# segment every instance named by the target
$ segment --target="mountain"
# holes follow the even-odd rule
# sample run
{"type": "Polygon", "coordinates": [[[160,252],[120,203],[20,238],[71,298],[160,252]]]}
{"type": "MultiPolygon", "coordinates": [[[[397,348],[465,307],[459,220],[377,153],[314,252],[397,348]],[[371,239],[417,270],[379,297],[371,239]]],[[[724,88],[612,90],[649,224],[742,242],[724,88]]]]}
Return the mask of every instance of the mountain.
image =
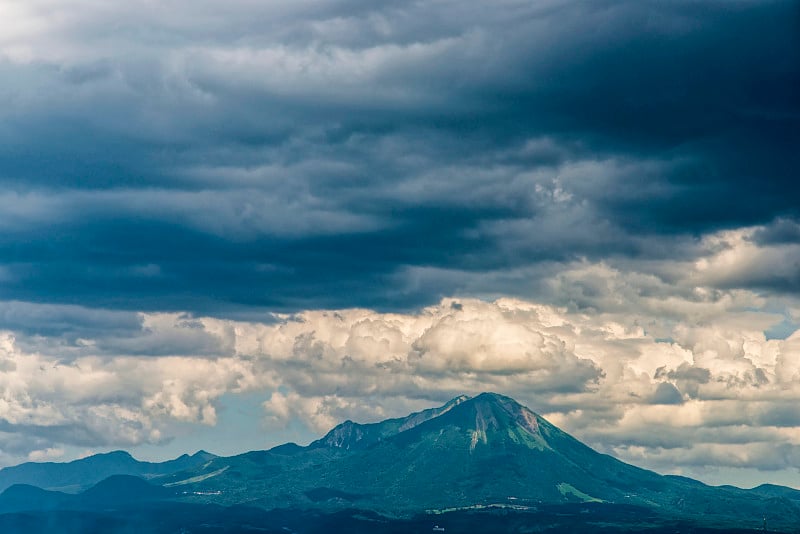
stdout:
{"type": "Polygon", "coordinates": [[[0,494],[0,512],[4,513],[31,510],[54,510],[64,508],[68,508],[73,505],[75,496],[73,495],[60,492],[50,491],[26,484],[15,484],[0,494]]]}
{"type": "Polygon", "coordinates": [[[151,478],[198,467],[215,458],[213,454],[204,451],[200,451],[191,456],[186,454],[172,460],[160,463],[142,462],[135,459],[128,453],[121,450],[108,453],[96,455],[66,463],[47,462],[43,463],[30,462],[11,467],[0,469],[0,492],[15,484],[25,484],[45,489],[75,493],[85,489],[113,475],[131,475],[146,478],[151,478]]]}
{"type": "MultiPolygon", "coordinates": [[[[346,421],[307,446],[285,444],[266,451],[254,451],[231,457],[216,457],[202,453],[157,465],[138,462],[121,452],[93,457],[67,464],[28,464],[0,472],[0,477],[33,472],[50,487],[87,485],[89,466],[102,470],[141,469],[141,477],[93,474],[100,482],[76,495],[43,490],[27,485],[14,485],[0,495],[0,525],[26,525],[32,514],[43,530],[64,520],[76,521],[76,531],[108,531],[110,527],[85,526],[136,523],[136,531],[171,532],[215,525],[223,531],[233,525],[242,529],[274,527],[275,531],[322,532],[429,532],[432,517],[470,531],[519,533],[543,521],[551,526],[541,531],[612,532],[622,529],[659,532],[692,530],[697,527],[754,533],[768,519],[770,528],[793,532],[800,521],[800,491],[768,485],[748,490],[727,486],[713,487],[685,477],[659,475],[597,452],[508,397],[487,392],[474,397],[460,396],[439,407],[369,425],[346,421]]],[[[30,525],[19,531],[35,531],[30,525]]]]}
{"type": "Polygon", "coordinates": [[[224,505],[245,504],[266,508],[315,508],[329,511],[355,507],[393,516],[408,516],[415,513],[493,506],[528,510],[544,504],[597,503],[640,506],[666,515],[759,519],[766,513],[800,521],[800,506],[786,493],[711,487],[687,478],[665,476],[624,463],[608,455],[598,453],[507,396],[485,392],[473,398],[459,397],[439,408],[366,426],[347,421],[307,447],[293,445],[226,458],[217,458],[203,466],[164,477],[165,486],[184,489],[188,502],[211,502],[224,505]]]}
{"type": "Polygon", "coordinates": [[[114,475],[75,495],[57,491],[46,490],[25,484],[15,484],[0,494],[0,513],[35,511],[70,510],[95,510],[111,508],[129,508],[145,503],[161,502],[176,499],[178,492],[159,485],[150,483],[141,478],[130,475],[114,475]]]}
{"type": "Polygon", "coordinates": [[[470,399],[465,394],[451,400],[441,407],[429,409],[415,413],[403,418],[389,419],[378,423],[366,424],[358,424],[349,420],[337,426],[320,439],[310,444],[308,448],[334,448],[349,451],[364,450],[383,440],[406,430],[410,430],[416,426],[445,413],[454,407],[470,399]]]}
{"type": "Polygon", "coordinates": [[[130,475],[114,475],[103,480],[80,494],[79,498],[83,505],[94,509],[103,506],[113,506],[121,504],[129,506],[136,503],[160,501],[172,499],[178,495],[176,491],[157,484],[153,484],[141,478],[130,475]]]}

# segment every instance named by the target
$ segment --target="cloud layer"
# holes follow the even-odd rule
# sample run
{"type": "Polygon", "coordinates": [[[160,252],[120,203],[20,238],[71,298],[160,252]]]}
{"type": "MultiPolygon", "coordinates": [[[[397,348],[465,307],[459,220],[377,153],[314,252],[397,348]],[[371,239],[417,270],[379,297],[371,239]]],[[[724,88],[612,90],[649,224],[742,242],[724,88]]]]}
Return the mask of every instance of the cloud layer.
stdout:
{"type": "MultiPolygon", "coordinates": [[[[185,425],[216,425],[222,396],[250,394],[260,397],[266,444],[275,441],[289,425],[301,424],[316,436],[345,419],[373,421],[443,402],[459,394],[492,390],[510,394],[593,446],[638,464],[664,471],[694,473],[699,469],[742,468],[761,470],[763,475],[800,468],[800,422],[794,409],[800,397],[800,329],[781,337],[766,335],[778,325],[797,322],[800,310],[795,299],[766,298],[753,291],[697,285],[712,264],[718,276],[728,276],[722,267],[728,255],[749,254],[753,247],[780,247],[780,254],[792,254],[795,244],[758,244],[752,237],[767,231],[763,227],[721,232],[703,240],[704,257],[661,265],[665,273],[677,273],[669,284],[655,275],[616,269],[602,263],[577,262],[546,279],[544,285],[563,301],[558,305],[519,299],[448,298],[414,313],[380,312],[367,309],[312,310],[289,314],[273,314],[266,320],[239,320],[173,313],[144,313],[103,317],[95,328],[53,330],[50,335],[33,334],[20,327],[15,335],[3,334],[1,411],[4,452],[10,460],[24,454],[36,459],[70,447],[113,447],[163,443],[185,432],[185,425]]],[[[49,306],[27,316],[61,317],[92,313],[82,308],[49,306]]]]}
{"type": "MultiPolygon", "coordinates": [[[[0,54],[4,108],[0,115],[0,266],[1,298],[144,310],[235,314],[249,308],[276,310],[362,306],[409,310],[464,290],[470,281],[457,273],[515,272],[548,262],[692,256],[692,239],[717,230],[781,221],[797,224],[798,83],[797,8],[795,2],[570,2],[396,2],[389,5],[355,1],[251,3],[172,2],[158,7],[144,1],[111,7],[84,1],[5,1],[0,54]],[[431,269],[450,273],[430,283],[418,278],[431,269]]],[[[797,280],[743,279],[753,286],[797,292],[797,280]]],[[[487,289],[494,297],[510,293],[499,285],[487,289]]]]}
{"type": "Polygon", "coordinates": [[[223,399],[254,395],[276,437],[283,425],[305,425],[317,433],[345,418],[372,420],[429,406],[458,394],[494,390],[515,396],[597,447],[642,464],[670,470],[720,466],[781,470],[798,467],[797,397],[800,309],[800,221],[796,175],[800,164],[800,12],[794,0],[743,1],[427,1],[195,1],[102,3],[86,0],[4,0],[0,10],[0,211],[0,461],[43,459],[86,449],[166,443],[202,425],[221,424],[223,399]]]}

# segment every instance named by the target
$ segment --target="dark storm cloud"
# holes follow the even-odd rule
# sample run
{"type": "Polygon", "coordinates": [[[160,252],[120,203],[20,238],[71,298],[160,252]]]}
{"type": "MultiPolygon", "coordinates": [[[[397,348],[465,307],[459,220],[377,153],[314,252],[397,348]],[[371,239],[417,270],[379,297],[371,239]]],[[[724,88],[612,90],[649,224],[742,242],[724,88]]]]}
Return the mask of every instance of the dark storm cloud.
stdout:
{"type": "Polygon", "coordinates": [[[12,454],[26,453],[36,447],[43,447],[51,446],[55,443],[67,443],[82,446],[105,446],[120,443],[99,429],[90,428],[86,425],[42,425],[12,424],[5,421],[0,421],[0,432],[7,433],[8,437],[3,437],[4,450],[12,454]],[[19,439],[18,435],[24,435],[26,439],[31,439],[29,443],[19,439]]]}
{"type": "Polygon", "coordinates": [[[37,333],[47,336],[57,336],[68,335],[73,338],[91,338],[100,334],[111,335],[140,330],[142,325],[141,318],[135,313],[84,308],[79,306],[40,304],[16,301],[0,301],[0,320],[5,328],[26,334],[37,333]]]}
{"type": "MultiPolygon", "coordinates": [[[[113,356],[121,354],[136,356],[190,355],[195,356],[218,356],[230,354],[233,350],[223,339],[208,332],[202,325],[186,314],[177,314],[161,328],[154,328],[145,322],[144,316],[136,312],[90,308],[73,305],[60,305],[13,301],[0,302],[0,324],[15,333],[15,344],[23,351],[51,356],[63,364],[88,353],[98,355],[113,356]]],[[[258,319],[268,324],[269,318],[262,315],[258,319]]]]}
{"type": "Polygon", "coordinates": [[[800,243],[800,222],[785,218],[779,218],[774,223],[759,230],[753,235],[753,240],[759,244],[770,245],[794,243],[800,243]]]}
{"type": "Polygon", "coordinates": [[[119,10],[114,33],[108,29],[108,14],[86,11],[39,40],[64,53],[35,55],[33,60],[0,59],[3,98],[10,103],[0,114],[0,298],[132,309],[185,310],[234,315],[244,309],[286,309],[353,306],[406,309],[435,301],[443,294],[466,292],[470,275],[587,258],[692,256],[689,238],[718,229],[797,218],[796,168],[800,168],[798,8],[796,2],[568,2],[410,3],[341,2],[262,6],[233,2],[223,18],[205,3],[146,15],[119,10]],[[409,279],[405,273],[429,269],[456,272],[435,287],[409,279]]]}
{"type": "Polygon", "coordinates": [[[666,382],[662,382],[658,384],[651,400],[652,404],[680,404],[683,402],[683,398],[681,394],[674,385],[666,382]]]}

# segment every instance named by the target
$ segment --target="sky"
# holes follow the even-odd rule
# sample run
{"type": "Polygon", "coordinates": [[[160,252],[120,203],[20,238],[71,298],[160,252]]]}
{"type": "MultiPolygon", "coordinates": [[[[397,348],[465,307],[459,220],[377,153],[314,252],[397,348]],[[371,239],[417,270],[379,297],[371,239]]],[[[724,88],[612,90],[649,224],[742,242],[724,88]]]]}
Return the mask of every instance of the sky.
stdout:
{"type": "Polygon", "coordinates": [[[146,459],[164,459],[200,449],[228,455],[290,441],[308,443],[345,418],[367,423],[438,405],[457,395],[493,391],[510,395],[598,450],[643,467],[746,487],[771,482],[800,486],[800,5],[795,0],[537,0],[393,0],[166,0],[0,0],[0,464],[67,459],[120,448],[146,459]]]}

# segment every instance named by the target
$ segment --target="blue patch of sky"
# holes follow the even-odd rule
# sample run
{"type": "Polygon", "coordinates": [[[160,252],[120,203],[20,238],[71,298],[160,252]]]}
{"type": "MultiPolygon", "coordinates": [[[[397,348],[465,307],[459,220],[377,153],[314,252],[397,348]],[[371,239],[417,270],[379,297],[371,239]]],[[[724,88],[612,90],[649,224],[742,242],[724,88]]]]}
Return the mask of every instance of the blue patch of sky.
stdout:
{"type": "Polygon", "coordinates": [[[285,428],[274,428],[266,426],[262,403],[269,398],[270,393],[261,391],[240,394],[226,393],[217,401],[217,421],[215,425],[187,424],[177,430],[177,436],[166,444],[142,444],[128,449],[134,457],[141,460],[160,461],[173,458],[185,453],[191,454],[199,450],[204,450],[222,456],[230,456],[253,450],[263,450],[288,442],[293,442],[304,445],[320,437],[298,421],[292,419],[285,428]]]}

